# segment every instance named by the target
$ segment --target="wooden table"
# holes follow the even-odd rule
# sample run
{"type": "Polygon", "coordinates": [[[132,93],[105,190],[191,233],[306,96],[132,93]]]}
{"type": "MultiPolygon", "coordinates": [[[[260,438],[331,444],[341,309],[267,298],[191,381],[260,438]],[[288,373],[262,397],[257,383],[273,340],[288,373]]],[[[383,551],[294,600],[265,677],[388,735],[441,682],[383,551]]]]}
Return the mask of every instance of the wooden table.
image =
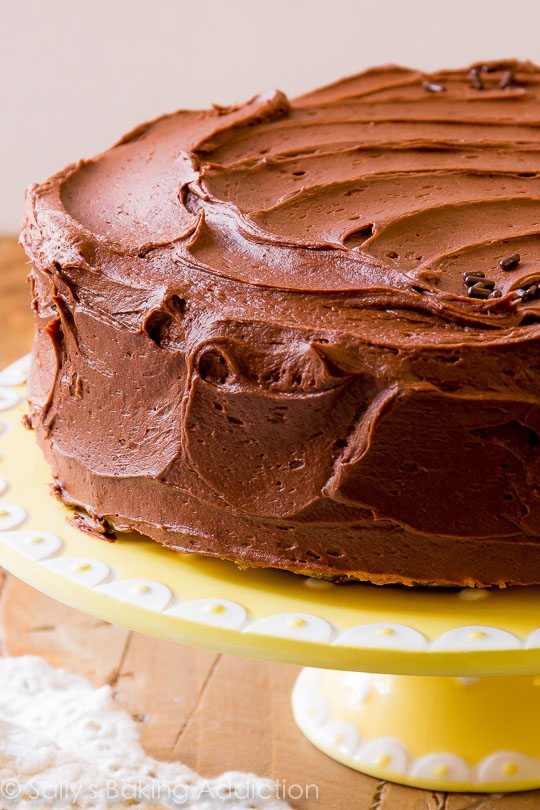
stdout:
{"type": "MultiPolygon", "coordinates": [[[[318,785],[318,800],[312,797],[293,803],[296,808],[343,810],[531,810],[540,808],[540,792],[503,796],[449,795],[419,791],[380,782],[356,773],[330,760],[307,742],[293,723],[290,706],[290,693],[297,671],[295,667],[247,660],[184,647],[139,635],[83,615],[42,595],[10,576],[3,576],[1,593],[3,653],[17,655],[30,653],[44,656],[49,662],[88,677],[94,684],[111,683],[119,701],[139,722],[143,742],[148,752],[159,759],[177,758],[207,777],[230,769],[252,771],[291,785],[318,785]]],[[[14,238],[0,238],[0,368],[30,350],[32,329],[25,278],[24,257],[14,238]]]]}

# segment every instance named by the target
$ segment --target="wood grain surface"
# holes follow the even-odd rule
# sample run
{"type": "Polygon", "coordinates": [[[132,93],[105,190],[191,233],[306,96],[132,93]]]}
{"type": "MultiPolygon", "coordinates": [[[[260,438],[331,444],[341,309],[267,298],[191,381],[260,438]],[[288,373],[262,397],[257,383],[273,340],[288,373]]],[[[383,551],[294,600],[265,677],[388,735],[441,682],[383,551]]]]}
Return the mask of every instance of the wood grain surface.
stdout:
{"type": "MultiPolygon", "coordinates": [[[[112,683],[118,702],[130,712],[139,724],[146,751],[159,759],[179,759],[203,775],[212,776],[227,770],[245,770],[272,777],[283,785],[317,785],[318,799],[313,788],[310,797],[290,803],[297,808],[344,810],[539,810],[540,792],[502,796],[454,795],[419,791],[377,781],[347,769],[324,756],[305,739],[293,723],[290,705],[290,692],[298,670],[294,667],[231,657],[149,638],[89,617],[49,599],[8,575],[1,576],[1,625],[3,654],[39,654],[52,663],[87,677],[95,684],[112,683]]],[[[24,256],[14,238],[0,238],[0,368],[30,350],[32,333],[24,256]]]]}

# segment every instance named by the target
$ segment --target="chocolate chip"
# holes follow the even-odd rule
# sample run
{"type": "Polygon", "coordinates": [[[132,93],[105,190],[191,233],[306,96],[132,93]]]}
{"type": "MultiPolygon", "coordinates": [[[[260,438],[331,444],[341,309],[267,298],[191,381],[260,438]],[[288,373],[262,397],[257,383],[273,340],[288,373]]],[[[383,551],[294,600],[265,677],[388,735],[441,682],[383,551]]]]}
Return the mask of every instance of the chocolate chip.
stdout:
{"type": "Polygon", "coordinates": [[[521,259],[520,254],[516,253],[500,260],[498,264],[501,269],[505,271],[509,271],[513,269],[519,265],[521,259]]]}
{"type": "Polygon", "coordinates": [[[471,286],[471,285],[476,283],[480,279],[484,279],[486,274],[482,271],[470,271],[463,274],[464,281],[467,286],[471,286]]]}
{"type": "Polygon", "coordinates": [[[490,296],[491,290],[487,287],[481,282],[471,286],[468,290],[468,296],[472,298],[482,299],[486,299],[490,296]]]}
{"type": "Polygon", "coordinates": [[[484,278],[485,274],[482,273],[482,275],[466,275],[465,280],[465,285],[468,287],[477,286],[481,286],[489,290],[494,289],[495,283],[493,280],[484,278]]]}
{"type": "Polygon", "coordinates": [[[447,88],[443,85],[439,83],[435,82],[423,81],[422,86],[427,92],[436,93],[442,93],[446,92],[447,88]]]}
{"type": "Polygon", "coordinates": [[[525,302],[536,298],[540,290],[540,286],[538,283],[534,283],[526,287],[520,288],[516,290],[516,299],[525,302]]]}
{"type": "Polygon", "coordinates": [[[500,289],[496,288],[490,293],[489,298],[491,299],[498,298],[502,297],[502,293],[500,289]]]}
{"type": "Polygon", "coordinates": [[[511,87],[514,82],[514,73],[513,68],[505,72],[502,77],[499,83],[499,87],[502,89],[506,89],[511,87]]]}
{"type": "Polygon", "coordinates": [[[481,77],[481,67],[472,67],[469,72],[469,76],[472,82],[474,88],[478,90],[484,90],[484,85],[483,81],[481,77]]]}

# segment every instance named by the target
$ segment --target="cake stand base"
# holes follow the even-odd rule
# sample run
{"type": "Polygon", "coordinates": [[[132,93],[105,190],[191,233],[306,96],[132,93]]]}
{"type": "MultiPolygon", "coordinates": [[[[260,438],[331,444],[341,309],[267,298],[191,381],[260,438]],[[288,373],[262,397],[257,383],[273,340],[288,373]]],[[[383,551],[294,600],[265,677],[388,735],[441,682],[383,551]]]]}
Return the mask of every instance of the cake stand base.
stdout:
{"type": "Polygon", "coordinates": [[[312,669],[302,670],[293,691],[292,702],[296,723],[311,742],[332,758],[352,768],[382,780],[388,780],[423,789],[472,792],[508,792],[540,788],[540,677],[525,676],[464,678],[381,675],[312,669]]]}

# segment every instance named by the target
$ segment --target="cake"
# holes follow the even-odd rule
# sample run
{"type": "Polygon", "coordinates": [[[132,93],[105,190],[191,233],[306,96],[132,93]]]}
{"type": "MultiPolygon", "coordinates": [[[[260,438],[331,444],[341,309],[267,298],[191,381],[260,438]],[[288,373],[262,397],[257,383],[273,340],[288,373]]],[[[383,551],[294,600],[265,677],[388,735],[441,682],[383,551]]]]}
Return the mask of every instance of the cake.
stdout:
{"type": "Polygon", "coordinates": [[[51,468],[57,495],[74,508],[80,526],[110,541],[134,530],[172,549],[231,560],[242,566],[275,567],[314,577],[422,585],[477,586],[540,583],[540,68],[528,62],[505,61],[428,74],[392,65],[371,69],[293,100],[276,90],[235,106],[173,113],[136,128],[101,156],[72,165],[29,191],[22,241],[29,258],[35,333],[27,419],[51,468]]]}

